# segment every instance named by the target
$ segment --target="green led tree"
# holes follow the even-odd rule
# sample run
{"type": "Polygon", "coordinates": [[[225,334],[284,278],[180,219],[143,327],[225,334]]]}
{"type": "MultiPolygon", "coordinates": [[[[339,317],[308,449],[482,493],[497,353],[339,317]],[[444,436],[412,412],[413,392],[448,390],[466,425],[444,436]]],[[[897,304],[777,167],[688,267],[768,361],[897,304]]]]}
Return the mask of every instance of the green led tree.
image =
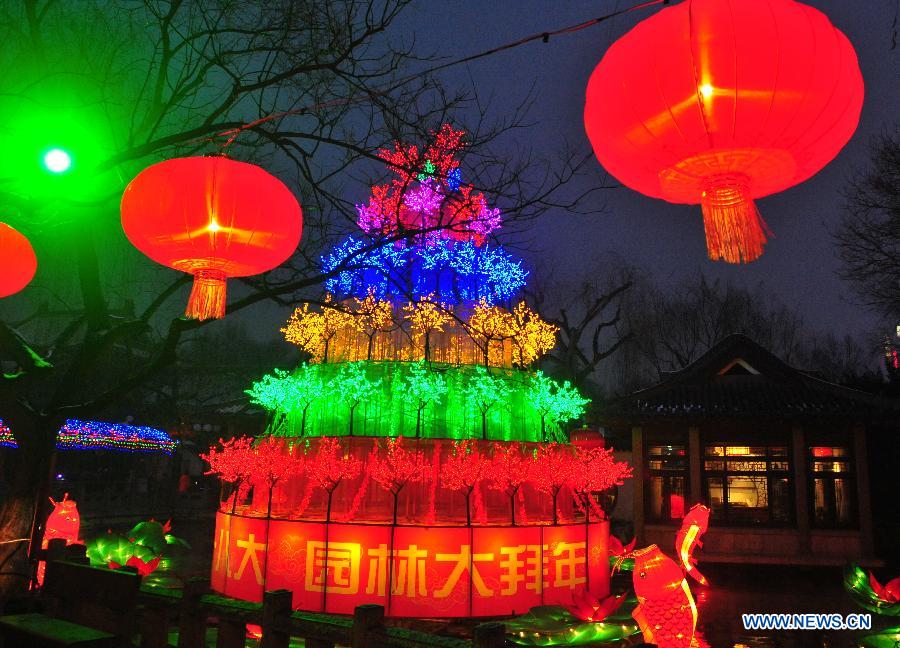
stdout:
{"type": "Polygon", "coordinates": [[[354,436],[354,424],[355,412],[358,406],[380,391],[381,379],[372,379],[367,376],[366,369],[366,363],[359,362],[343,363],[334,381],[334,395],[349,406],[349,435],[354,436]]]}
{"type": "Polygon", "coordinates": [[[301,412],[301,425],[300,436],[305,435],[307,415],[310,406],[328,395],[329,390],[319,374],[318,367],[314,365],[303,364],[294,374],[276,368],[273,375],[267,375],[260,381],[254,383],[251,389],[244,392],[251,396],[251,401],[273,412],[273,420],[269,430],[269,434],[276,434],[288,413],[295,411],[301,412]]]}
{"type": "Polygon", "coordinates": [[[482,438],[487,440],[487,418],[489,410],[506,397],[510,390],[508,383],[501,378],[492,376],[487,368],[480,366],[476,366],[464,389],[464,393],[468,401],[480,412],[482,427],[482,438]]]}
{"type": "Polygon", "coordinates": [[[423,411],[430,404],[437,405],[448,390],[445,377],[429,368],[425,360],[411,365],[409,374],[403,384],[404,391],[402,397],[405,403],[416,409],[416,437],[420,437],[423,411]]]}
{"type": "Polygon", "coordinates": [[[294,407],[291,396],[293,377],[285,370],[275,369],[273,373],[265,375],[260,381],[254,382],[251,388],[244,392],[250,396],[251,402],[261,406],[270,412],[271,419],[268,428],[270,434],[276,434],[287,415],[294,407]]]}
{"type": "Polygon", "coordinates": [[[557,425],[580,416],[584,413],[585,407],[590,401],[582,397],[576,388],[572,387],[568,381],[561,384],[555,382],[540,371],[536,371],[530,380],[526,394],[526,398],[540,414],[542,440],[547,441],[546,426],[548,421],[557,425]]]}

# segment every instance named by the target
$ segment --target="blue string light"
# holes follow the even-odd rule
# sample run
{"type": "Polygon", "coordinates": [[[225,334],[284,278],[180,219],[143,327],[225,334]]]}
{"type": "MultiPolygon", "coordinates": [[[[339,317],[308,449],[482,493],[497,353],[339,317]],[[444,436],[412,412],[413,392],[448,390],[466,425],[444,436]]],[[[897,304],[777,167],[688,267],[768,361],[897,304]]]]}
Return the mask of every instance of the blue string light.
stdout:
{"type": "Polygon", "coordinates": [[[411,246],[400,244],[386,244],[364,252],[372,243],[351,236],[338,245],[331,253],[322,257],[322,269],[325,274],[337,271],[336,275],[326,280],[326,290],[339,297],[363,297],[372,292],[379,298],[391,297],[416,298],[431,295],[444,302],[451,303],[484,301],[491,304],[507,300],[524,286],[528,273],[522,266],[522,262],[500,248],[487,245],[479,246],[470,241],[453,241],[435,237],[411,246]]]}
{"type": "Polygon", "coordinates": [[[457,167],[448,172],[445,182],[447,189],[451,191],[458,191],[462,181],[461,168],[457,167]]]}
{"type": "Polygon", "coordinates": [[[69,419],[57,434],[57,448],[61,450],[109,450],[123,452],[145,453],[160,452],[167,455],[171,455],[177,443],[162,430],[149,427],[69,419]]]}

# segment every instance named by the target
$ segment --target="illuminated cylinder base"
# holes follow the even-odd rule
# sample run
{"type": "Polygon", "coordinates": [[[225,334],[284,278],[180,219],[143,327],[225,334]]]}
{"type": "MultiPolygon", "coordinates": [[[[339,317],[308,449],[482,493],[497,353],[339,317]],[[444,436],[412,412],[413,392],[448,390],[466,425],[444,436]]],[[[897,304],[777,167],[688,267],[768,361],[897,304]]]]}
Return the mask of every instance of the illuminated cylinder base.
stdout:
{"type": "Polygon", "coordinates": [[[714,261],[721,260],[735,264],[752,262],[762,255],[766,240],[767,227],[749,193],[746,182],[739,177],[729,177],[710,180],[702,192],[701,203],[709,258],[714,261]]]}
{"type": "Polygon", "coordinates": [[[185,313],[185,318],[198,320],[219,319],[224,318],[226,303],[226,277],[224,273],[214,270],[200,270],[195,273],[192,288],[185,313]]]}
{"type": "Polygon", "coordinates": [[[600,600],[609,595],[608,543],[609,521],[553,526],[462,526],[440,527],[358,524],[245,517],[217,512],[211,588],[229,597],[258,602],[265,590],[286,589],[293,591],[293,608],[307,611],[349,614],[360,604],[382,604],[389,616],[459,618],[522,614],[537,605],[570,605],[574,591],[585,588],[600,600]]]}

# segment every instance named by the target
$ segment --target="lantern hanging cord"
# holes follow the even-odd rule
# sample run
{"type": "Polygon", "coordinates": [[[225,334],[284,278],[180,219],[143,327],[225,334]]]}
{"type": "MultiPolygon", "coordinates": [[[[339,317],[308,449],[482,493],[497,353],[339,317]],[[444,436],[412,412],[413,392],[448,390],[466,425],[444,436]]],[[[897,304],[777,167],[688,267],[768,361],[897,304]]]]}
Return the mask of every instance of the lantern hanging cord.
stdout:
{"type": "MultiPolygon", "coordinates": [[[[547,44],[551,37],[574,33],[631,12],[657,5],[668,5],[671,0],[647,0],[647,1],[569,26],[554,30],[537,33],[472,55],[446,62],[407,76],[388,87],[380,90],[373,90],[371,94],[384,95],[418,78],[462,64],[471,62],[539,40],[547,44]]],[[[244,131],[270,121],[312,110],[353,103],[362,99],[346,99],[342,98],[316,104],[311,107],[306,107],[270,114],[241,126],[218,133],[213,138],[197,140],[202,141],[228,136],[222,148],[227,147],[244,131]]]]}

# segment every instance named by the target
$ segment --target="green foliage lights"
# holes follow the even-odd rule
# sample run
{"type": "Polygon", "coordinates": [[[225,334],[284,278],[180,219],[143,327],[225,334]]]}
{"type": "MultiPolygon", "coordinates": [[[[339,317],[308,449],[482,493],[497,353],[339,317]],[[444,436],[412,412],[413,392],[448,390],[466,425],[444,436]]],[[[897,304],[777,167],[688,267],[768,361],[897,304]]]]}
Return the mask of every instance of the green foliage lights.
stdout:
{"type": "Polygon", "coordinates": [[[508,395],[509,388],[505,380],[492,376],[484,366],[476,366],[474,375],[470,379],[464,393],[478,409],[481,413],[482,431],[482,438],[487,440],[487,415],[489,410],[508,395]]]}
{"type": "Polygon", "coordinates": [[[246,391],[252,401],[273,414],[268,433],[288,437],[347,435],[350,429],[350,407],[356,419],[365,405],[365,430],[356,430],[360,422],[354,420],[354,433],[379,437],[409,437],[462,439],[484,437],[496,441],[565,441],[564,422],[580,415],[586,402],[570,385],[557,383],[542,374],[537,378],[523,370],[450,365],[436,362],[359,361],[345,364],[304,364],[292,373],[278,370],[256,382],[246,391]]]}
{"type": "Polygon", "coordinates": [[[416,429],[415,436],[419,437],[421,433],[422,413],[426,406],[430,404],[437,405],[448,390],[445,378],[441,374],[429,369],[424,361],[411,364],[409,374],[405,380],[405,389],[403,393],[404,402],[416,409],[416,429]]]}
{"type": "Polygon", "coordinates": [[[526,394],[526,398],[541,415],[541,430],[542,440],[546,440],[546,422],[559,423],[577,418],[583,415],[585,411],[585,406],[591,401],[582,397],[578,390],[567,381],[561,384],[557,383],[545,375],[541,371],[537,371],[531,379],[526,394]]]}
{"type": "Polygon", "coordinates": [[[349,435],[354,436],[354,420],[356,408],[362,403],[368,400],[378,392],[381,379],[372,379],[368,377],[366,370],[366,363],[358,362],[341,364],[334,386],[335,395],[349,406],[349,435]]]}
{"type": "Polygon", "coordinates": [[[274,369],[274,375],[267,375],[261,380],[254,383],[251,389],[245,391],[251,398],[251,402],[258,404],[276,414],[278,420],[270,426],[270,434],[277,432],[288,413],[296,411],[301,412],[301,436],[305,434],[307,414],[311,405],[328,395],[330,391],[315,367],[308,365],[302,365],[293,375],[286,371],[278,369],[274,369]]]}

